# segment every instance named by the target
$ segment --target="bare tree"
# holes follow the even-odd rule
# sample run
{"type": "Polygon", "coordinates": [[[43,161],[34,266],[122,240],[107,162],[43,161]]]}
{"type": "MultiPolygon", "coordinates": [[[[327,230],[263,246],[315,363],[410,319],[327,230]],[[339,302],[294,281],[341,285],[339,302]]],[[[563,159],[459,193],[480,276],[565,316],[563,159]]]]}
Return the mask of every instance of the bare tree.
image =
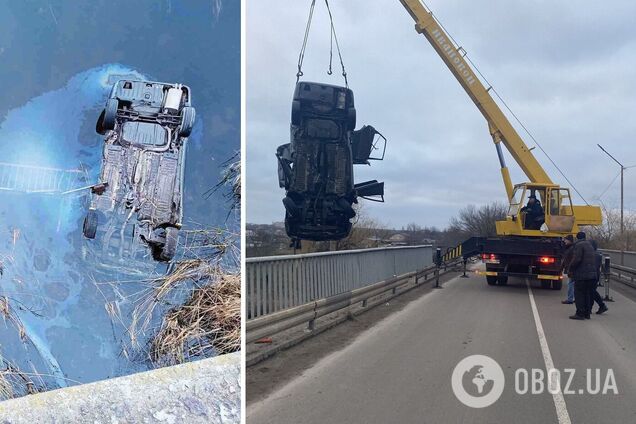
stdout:
{"type": "Polygon", "coordinates": [[[620,210],[616,208],[612,208],[603,204],[601,205],[602,215],[602,224],[587,230],[592,238],[598,241],[600,246],[607,249],[626,250],[631,250],[636,249],[636,214],[628,211],[624,214],[624,231],[621,236],[620,214],[620,210]]]}
{"type": "Polygon", "coordinates": [[[496,221],[505,219],[507,211],[507,206],[499,202],[495,202],[478,207],[474,205],[469,205],[459,211],[458,216],[451,219],[448,231],[458,234],[465,238],[472,236],[491,236],[496,235],[496,221]]]}

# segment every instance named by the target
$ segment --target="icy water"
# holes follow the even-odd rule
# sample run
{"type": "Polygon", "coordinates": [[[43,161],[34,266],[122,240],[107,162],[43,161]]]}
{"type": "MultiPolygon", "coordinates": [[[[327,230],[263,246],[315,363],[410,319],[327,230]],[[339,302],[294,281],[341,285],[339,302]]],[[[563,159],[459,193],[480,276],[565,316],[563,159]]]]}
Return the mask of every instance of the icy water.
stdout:
{"type": "MultiPolygon", "coordinates": [[[[219,181],[223,163],[240,147],[240,13],[238,0],[181,2],[175,1],[98,1],[88,2],[54,1],[14,2],[0,1],[0,163],[82,171],[69,174],[69,186],[95,183],[100,167],[102,138],[93,129],[110,87],[109,82],[118,75],[135,76],[160,81],[185,83],[191,87],[198,118],[188,144],[185,184],[184,221],[186,229],[221,226],[238,229],[237,216],[228,214],[227,203],[221,192],[206,198],[205,193],[219,181]]],[[[130,319],[132,299],[146,287],[138,282],[167,268],[148,259],[122,260],[99,249],[98,241],[84,240],[80,230],[88,199],[83,193],[52,196],[0,191],[0,292],[18,323],[0,323],[0,357],[27,370],[43,373],[48,387],[88,382],[145,369],[148,365],[125,354],[129,339],[124,324],[108,314],[106,305],[118,308],[124,320],[130,319]]],[[[23,183],[32,177],[34,186],[44,184],[33,175],[20,177],[23,183]]]]}

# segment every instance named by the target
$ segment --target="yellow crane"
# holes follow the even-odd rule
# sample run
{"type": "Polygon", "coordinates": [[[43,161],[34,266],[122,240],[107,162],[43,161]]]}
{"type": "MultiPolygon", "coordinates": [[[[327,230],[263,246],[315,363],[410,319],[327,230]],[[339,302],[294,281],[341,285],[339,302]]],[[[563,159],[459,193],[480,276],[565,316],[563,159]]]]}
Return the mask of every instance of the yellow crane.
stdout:
{"type": "Polygon", "coordinates": [[[498,238],[473,237],[454,250],[454,255],[460,255],[466,258],[479,253],[486,264],[486,276],[489,284],[506,284],[508,276],[534,277],[542,281],[545,288],[561,289],[560,265],[563,248],[560,238],[578,232],[581,226],[601,224],[601,211],[598,206],[582,205],[572,205],[570,190],[555,184],[542,167],[491,95],[491,87],[486,88],[466,59],[464,50],[455,43],[421,0],[399,0],[414,20],[416,31],[425,36],[482,114],[486,120],[499,158],[501,172],[509,203],[507,219],[496,223],[498,238]],[[502,143],[530,181],[513,185],[502,152],[502,143]],[[527,200],[533,203],[538,201],[544,205],[533,210],[523,207],[527,200]]]}
{"type": "Polygon", "coordinates": [[[502,235],[518,235],[540,237],[560,237],[578,232],[580,226],[601,224],[601,211],[599,207],[587,205],[581,206],[572,205],[571,201],[570,190],[559,186],[553,182],[490,94],[490,88],[486,88],[464,57],[466,52],[456,45],[432,14],[420,0],[399,0],[415,21],[415,28],[417,32],[424,35],[448,67],[487,121],[488,125],[499,159],[502,177],[510,205],[507,220],[497,222],[497,234],[502,235]],[[526,222],[525,213],[521,212],[522,206],[533,193],[544,206],[545,216],[542,222],[526,222]],[[513,186],[504,158],[501,146],[503,144],[530,181],[513,186]]]}

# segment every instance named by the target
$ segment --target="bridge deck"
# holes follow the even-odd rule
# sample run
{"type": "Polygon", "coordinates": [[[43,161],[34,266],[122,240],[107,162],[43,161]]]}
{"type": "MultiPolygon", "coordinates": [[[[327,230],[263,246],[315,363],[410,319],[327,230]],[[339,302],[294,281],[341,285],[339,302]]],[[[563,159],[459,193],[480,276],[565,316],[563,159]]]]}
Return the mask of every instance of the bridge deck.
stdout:
{"type": "MultiPolygon", "coordinates": [[[[488,287],[483,277],[472,275],[469,279],[455,278],[444,284],[444,289],[431,291],[362,333],[343,349],[318,360],[312,368],[292,379],[265,398],[248,404],[247,418],[250,423],[387,422],[419,423],[458,422],[468,423],[517,422],[520,416],[528,423],[560,423],[553,398],[550,393],[518,395],[514,388],[515,369],[546,369],[526,281],[512,278],[508,287],[488,287]],[[450,378],[455,365],[462,359],[471,354],[485,354],[496,360],[504,370],[506,385],[501,398],[492,406],[482,409],[472,409],[460,403],[452,392],[450,378]]],[[[613,369],[620,395],[598,395],[580,394],[564,395],[565,407],[572,423],[633,422],[636,408],[632,394],[636,392],[636,335],[633,329],[636,313],[635,298],[613,291],[615,303],[609,303],[610,311],[604,316],[593,315],[591,322],[572,321],[567,317],[574,312],[574,306],[560,304],[566,293],[533,288],[532,293],[554,365],[558,369],[573,368],[577,370],[570,387],[577,390],[585,387],[585,373],[587,368],[601,368],[603,384],[608,368],[613,369]]]]}

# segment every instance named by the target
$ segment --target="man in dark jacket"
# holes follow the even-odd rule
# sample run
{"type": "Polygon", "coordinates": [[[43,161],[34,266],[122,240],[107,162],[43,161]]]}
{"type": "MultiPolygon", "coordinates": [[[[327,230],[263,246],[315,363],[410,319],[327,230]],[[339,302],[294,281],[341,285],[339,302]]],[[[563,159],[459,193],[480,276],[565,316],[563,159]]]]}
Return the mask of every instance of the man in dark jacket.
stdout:
{"type": "Polygon", "coordinates": [[[537,198],[535,194],[530,194],[527,205],[520,210],[526,213],[525,220],[525,229],[539,229],[545,220],[545,213],[541,204],[537,198]]]}
{"type": "Polygon", "coordinates": [[[591,296],[592,300],[590,304],[590,314],[594,301],[598,304],[599,308],[596,313],[600,315],[608,311],[608,308],[600,295],[597,290],[598,284],[600,280],[601,276],[601,269],[603,260],[603,256],[598,250],[598,244],[595,239],[590,241],[594,249],[595,257],[595,268],[597,272],[597,276],[596,283],[591,289],[591,296]]]}
{"type": "Polygon", "coordinates": [[[590,318],[591,305],[592,301],[591,296],[591,287],[596,284],[597,272],[595,269],[595,259],[594,250],[591,244],[585,240],[586,236],[584,232],[577,233],[577,241],[575,242],[570,263],[568,276],[575,280],[575,297],[576,311],[575,315],[570,316],[570,319],[582,320],[590,318]]]}

